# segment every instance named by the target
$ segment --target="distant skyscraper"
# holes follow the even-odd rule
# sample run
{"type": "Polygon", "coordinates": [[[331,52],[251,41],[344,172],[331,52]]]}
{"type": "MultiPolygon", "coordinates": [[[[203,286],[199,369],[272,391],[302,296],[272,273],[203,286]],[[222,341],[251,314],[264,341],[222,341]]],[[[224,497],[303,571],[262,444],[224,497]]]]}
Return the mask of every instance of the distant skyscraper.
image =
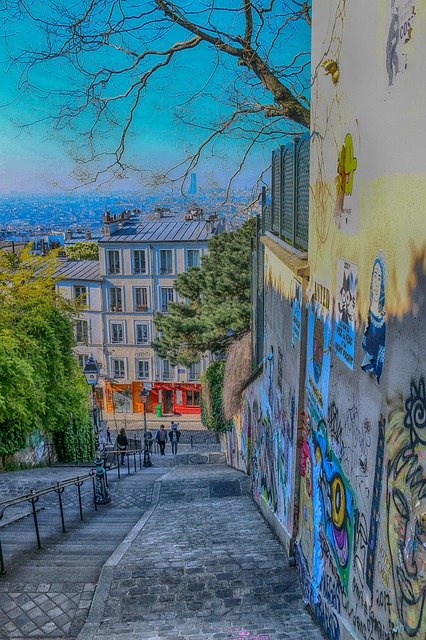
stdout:
{"type": "Polygon", "coordinates": [[[190,176],[190,184],[189,188],[188,195],[196,195],[197,191],[197,178],[196,173],[191,173],[190,176]]]}

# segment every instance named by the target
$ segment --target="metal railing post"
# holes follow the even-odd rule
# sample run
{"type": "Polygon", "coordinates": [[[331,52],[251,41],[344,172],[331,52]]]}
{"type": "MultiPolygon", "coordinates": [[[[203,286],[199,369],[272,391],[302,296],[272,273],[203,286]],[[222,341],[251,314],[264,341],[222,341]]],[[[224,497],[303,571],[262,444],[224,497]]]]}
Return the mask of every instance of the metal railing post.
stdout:
{"type": "Polygon", "coordinates": [[[62,494],[64,491],[64,487],[60,487],[58,482],[57,484],[57,488],[55,490],[58,496],[60,511],[61,518],[62,528],[63,533],[66,533],[65,523],[64,520],[64,516],[62,500],[62,494]]]}
{"type": "MultiPolygon", "coordinates": [[[[39,529],[38,524],[37,515],[35,507],[35,503],[38,501],[39,497],[38,496],[34,497],[28,498],[31,503],[34,522],[36,532],[37,542],[38,549],[41,550],[42,546],[41,545],[39,529]]],[[[32,494],[32,489],[31,492],[32,494]]]]}
{"type": "Polygon", "coordinates": [[[0,575],[4,576],[7,572],[5,568],[3,553],[2,548],[1,539],[0,541],[0,575]]]}
{"type": "Polygon", "coordinates": [[[93,492],[95,509],[97,512],[98,508],[96,496],[96,490],[95,477],[96,476],[92,475],[92,480],[93,492]]]}
{"type": "Polygon", "coordinates": [[[127,463],[128,475],[130,475],[130,463],[129,454],[128,452],[126,453],[127,457],[127,463]]]}
{"type": "Polygon", "coordinates": [[[82,501],[81,494],[81,486],[83,483],[83,481],[79,481],[78,477],[77,479],[76,486],[77,486],[78,494],[79,506],[80,516],[80,520],[83,520],[82,501]]]}
{"type": "Polygon", "coordinates": [[[136,457],[136,453],[134,450],[133,454],[134,460],[134,467],[135,473],[137,472],[136,457]]]}

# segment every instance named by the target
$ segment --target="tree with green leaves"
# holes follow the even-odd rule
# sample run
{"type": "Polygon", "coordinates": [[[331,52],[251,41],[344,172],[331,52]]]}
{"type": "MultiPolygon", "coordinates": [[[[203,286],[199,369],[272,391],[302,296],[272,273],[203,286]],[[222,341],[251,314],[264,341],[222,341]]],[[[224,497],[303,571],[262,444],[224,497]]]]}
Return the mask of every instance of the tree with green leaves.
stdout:
{"type": "Polygon", "coordinates": [[[255,219],[249,219],[237,230],[217,235],[209,241],[207,254],[202,257],[201,266],[191,268],[176,279],[175,287],[179,295],[188,302],[170,303],[168,314],[156,314],[155,321],[156,329],[161,332],[155,346],[160,356],[170,359],[173,364],[188,365],[199,360],[205,352],[222,353],[233,340],[245,334],[250,328],[251,309],[250,292],[251,243],[255,232],[255,219]]]}
{"type": "Polygon", "coordinates": [[[77,458],[66,433],[72,416],[74,436],[78,431],[80,442],[80,456],[89,460],[93,447],[93,435],[88,412],[88,395],[87,384],[74,355],[73,319],[78,310],[71,302],[62,298],[56,290],[54,274],[58,264],[55,254],[44,257],[32,255],[27,248],[19,256],[0,252],[0,455],[4,457],[12,454],[24,447],[31,432],[37,430],[50,435],[60,444],[59,451],[64,462],[77,458]]]}
{"type": "Polygon", "coordinates": [[[76,242],[75,244],[67,246],[65,250],[67,258],[70,260],[99,260],[99,252],[97,243],[93,242],[76,242]]]}

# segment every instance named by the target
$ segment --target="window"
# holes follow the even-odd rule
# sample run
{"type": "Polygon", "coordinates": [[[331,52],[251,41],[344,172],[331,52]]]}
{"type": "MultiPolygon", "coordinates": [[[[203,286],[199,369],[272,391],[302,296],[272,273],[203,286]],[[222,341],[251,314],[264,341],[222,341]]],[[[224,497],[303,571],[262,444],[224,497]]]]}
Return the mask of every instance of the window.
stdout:
{"type": "Polygon", "coordinates": [[[305,134],[287,145],[281,147],[272,153],[271,172],[271,204],[268,208],[264,202],[262,215],[265,228],[272,233],[279,236],[288,243],[304,251],[308,251],[309,221],[309,161],[310,139],[309,134],[305,134]]]}
{"type": "Polygon", "coordinates": [[[123,359],[112,359],[111,364],[113,377],[117,379],[120,378],[125,378],[125,360],[123,359]]]}
{"type": "Polygon", "coordinates": [[[199,380],[200,378],[200,363],[198,362],[196,363],[192,363],[189,367],[188,372],[189,376],[189,380],[193,381],[195,380],[199,380]]]}
{"type": "Polygon", "coordinates": [[[187,253],[187,264],[188,268],[193,267],[199,267],[200,263],[200,251],[198,250],[188,250],[187,253]]]}
{"type": "Polygon", "coordinates": [[[87,287],[85,286],[74,286],[74,298],[79,302],[82,304],[87,305],[88,301],[87,292],[87,287]]]}
{"type": "Polygon", "coordinates": [[[186,393],[186,402],[187,406],[199,406],[200,404],[200,391],[196,390],[187,390],[186,393]]]}
{"type": "Polygon", "coordinates": [[[160,274],[171,274],[173,270],[172,267],[172,258],[173,254],[172,250],[160,250],[160,274]]]}
{"type": "Polygon", "coordinates": [[[77,320],[76,323],[76,342],[82,344],[80,343],[87,344],[88,342],[88,321],[86,320],[77,320]]]}
{"type": "Polygon", "coordinates": [[[162,379],[165,380],[170,380],[174,378],[174,366],[171,365],[169,360],[163,360],[162,363],[162,372],[163,374],[162,379]]]}
{"type": "Polygon", "coordinates": [[[144,274],[147,272],[146,257],[146,250],[133,250],[133,265],[135,274],[144,274]]]}
{"type": "Polygon", "coordinates": [[[84,354],[78,354],[77,356],[79,363],[80,367],[84,370],[88,357],[88,355],[84,354]]]}
{"type": "Polygon", "coordinates": [[[112,251],[107,251],[107,274],[120,274],[120,253],[117,249],[112,251]]]}
{"type": "Polygon", "coordinates": [[[148,287],[136,287],[134,290],[134,297],[135,311],[143,311],[148,309],[148,287]]]}
{"type": "Polygon", "coordinates": [[[122,299],[122,291],[121,287],[113,287],[109,289],[110,305],[110,311],[114,312],[123,310],[122,299]]]}
{"type": "Polygon", "coordinates": [[[137,360],[136,375],[138,380],[149,380],[149,361],[147,360],[137,360]]]}
{"type": "Polygon", "coordinates": [[[174,295],[173,294],[174,291],[173,288],[169,288],[161,287],[160,290],[160,310],[163,314],[168,312],[169,302],[173,302],[174,295]]]}
{"type": "Polygon", "coordinates": [[[135,327],[136,331],[136,344],[140,345],[141,344],[148,344],[149,342],[149,323],[136,323],[135,327]]]}
{"type": "Polygon", "coordinates": [[[124,341],[124,324],[125,323],[122,322],[118,323],[111,323],[110,327],[111,329],[111,342],[114,343],[123,343],[124,341]]]}

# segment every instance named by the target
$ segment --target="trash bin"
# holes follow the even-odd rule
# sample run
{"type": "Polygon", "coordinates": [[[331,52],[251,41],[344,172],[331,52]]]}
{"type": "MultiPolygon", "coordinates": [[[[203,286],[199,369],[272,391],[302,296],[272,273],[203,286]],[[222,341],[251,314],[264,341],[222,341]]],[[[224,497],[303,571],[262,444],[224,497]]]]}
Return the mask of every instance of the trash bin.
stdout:
{"type": "Polygon", "coordinates": [[[155,413],[157,417],[162,417],[162,405],[160,404],[156,404],[155,407],[155,413]]]}

